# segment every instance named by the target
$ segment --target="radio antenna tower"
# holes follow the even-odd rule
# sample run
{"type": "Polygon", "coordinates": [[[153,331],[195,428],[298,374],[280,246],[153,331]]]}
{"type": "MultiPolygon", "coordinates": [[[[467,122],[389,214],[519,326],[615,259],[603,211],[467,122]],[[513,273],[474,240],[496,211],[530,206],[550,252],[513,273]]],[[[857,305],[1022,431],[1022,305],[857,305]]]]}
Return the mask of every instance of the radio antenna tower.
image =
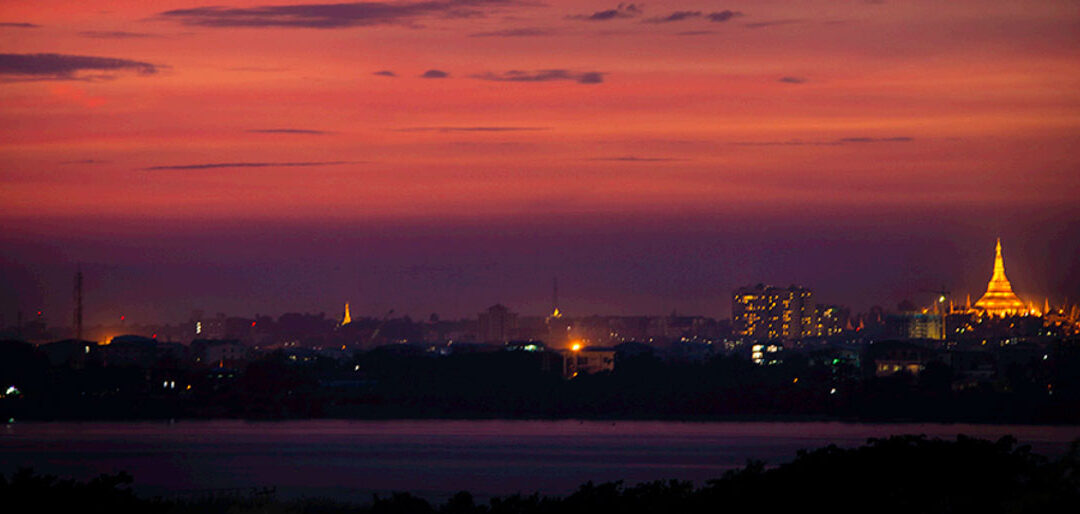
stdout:
{"type": "Polygon", "coordinates": [[[73,323],[75,330],[75,336],[76,340],[82,340],[83,316],[83,277],[80,266],[75,275],[74,282],[74,304],[73,323]]]}

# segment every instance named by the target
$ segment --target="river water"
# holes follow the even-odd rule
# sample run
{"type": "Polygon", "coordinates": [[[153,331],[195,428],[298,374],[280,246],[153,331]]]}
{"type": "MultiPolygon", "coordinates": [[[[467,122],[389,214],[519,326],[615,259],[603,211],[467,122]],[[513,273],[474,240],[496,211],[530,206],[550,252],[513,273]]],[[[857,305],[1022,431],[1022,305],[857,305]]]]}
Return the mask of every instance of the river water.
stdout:
{"type": "Polygon", "coordinates": [[[9,473],[20,467],[81,479],[124,470],[135,476],[135,491],[145,495],[175,495],[197,490],[275,486],[279,497],[327,496],[343,500],[368,500],[374,492],[408,491],[439,501],[462,489],[481,497],[516,493],[562,495],[587,481],[623,480],[629,483],[672,478],[702,482],[756,458],[775,465],[793,459],[796,451],[828,445],[858,446],[870,438],[901,434],[918,434],[951,439],[960,434],[992,439],[1010,434],[1039,453],[1054,457],[1065,452],[1071,440],[1080,436],[1079,427],[1003,425],[726,422],[434,420],[365,421],[327,420],[256,422],[227,420],[167,422],[17,423],[0,428],[0,472],[9,473]]]}

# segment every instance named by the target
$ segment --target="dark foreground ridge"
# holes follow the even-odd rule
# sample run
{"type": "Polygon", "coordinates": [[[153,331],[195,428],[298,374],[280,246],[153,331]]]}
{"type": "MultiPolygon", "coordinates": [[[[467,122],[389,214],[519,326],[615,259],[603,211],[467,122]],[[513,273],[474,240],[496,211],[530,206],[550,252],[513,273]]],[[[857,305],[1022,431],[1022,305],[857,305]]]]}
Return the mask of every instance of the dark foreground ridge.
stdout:
{"type": "Polygon", "coordinates": [[[811,451],[801,450],[793,461],[770,469],[758,460],[699,486],[687,481],[657,481],[628,486],[620,482],[583,485],[566,497],[517,494],[478,503],[469,492],[459,492],[440,506],[408,493],[397,493],[360,505],[317,498],[280,502],[265,490],[245,496],[186,499],[139,498],[129,489],[134,477],[122,472],[81,482],[21,470],[8,477],[0,475],[0,504],[31,506],[34,512],[252,513],[257,512],[288,513],[460,514],[639,513],[791,512],[960,513],[1080,513],[1080,438],[1061,459],[1051,460],[1032,452],[1009,436],[995,442],[960,436],[954,441],[907,435],[871,440],[862,447],[847,449],[832,445],[811,451]]]}

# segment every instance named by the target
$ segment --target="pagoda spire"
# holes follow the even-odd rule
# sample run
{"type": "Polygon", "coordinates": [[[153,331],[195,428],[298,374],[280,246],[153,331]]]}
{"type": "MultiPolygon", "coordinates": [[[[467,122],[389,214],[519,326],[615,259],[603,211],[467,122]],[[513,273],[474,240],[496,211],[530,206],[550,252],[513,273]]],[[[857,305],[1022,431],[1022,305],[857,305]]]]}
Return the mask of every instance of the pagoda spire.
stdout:
{"type": "Polygon", "coordinates": [[[1010,283],[1006,276],[1005,271],[1000,238],[997,238],[994,263],[992,276],[988,284],[986,293],[976,302],[975,307],[988,315],[999,316],[1021,314],[1032,311],[1031,307],[1026,305],[1013,291],[1010,283]]]}
{"type": "Polygon", "coordinates": [[[991,281],[992,282],[1008,282],[1005,273],[1000,237],[997,240],[995,252],[995,259],[991,281]]]}
{"type": "Polygon", "coordinates": [[[341,323],[341,327],[347,325],[351,323],[351,318],[349,304],[348,302],[345,302],[343,319],[341,323]]]}

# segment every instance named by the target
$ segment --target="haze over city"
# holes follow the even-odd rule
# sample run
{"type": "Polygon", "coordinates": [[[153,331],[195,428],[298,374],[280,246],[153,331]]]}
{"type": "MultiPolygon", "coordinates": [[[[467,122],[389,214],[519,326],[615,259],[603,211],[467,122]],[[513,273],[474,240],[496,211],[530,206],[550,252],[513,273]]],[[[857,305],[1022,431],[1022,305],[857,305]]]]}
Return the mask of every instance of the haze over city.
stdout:
{"type": "Polygon", "coordinates": [[[460,1],[325,6],[237,0],[213,8],[199,2],[42,2],[7,4],[0,8],[0,247],[3,321],[41,310],[54,325],[70,320],[72,275],[80,265],[86,276],[86,322],[185,320],[192,309],[248,315],[303,311],[335,313],[349,300],[357,315],[378,316],[390,308],[413,315],[470,316],[496,302],[539,316],[550,310],[550,278],[559,276],[563,308],[575,315],[684,312],[726,318],[733,287],[760,282],[811,287],[818,300],[864,308],[926,299],[929,288],[979,296],[989,277],[994,239],[1001,236],[1014,287],[1022,296],[1059,302],[1080,296],[1077,148],[1080,119],[1077,12],[1072,2],[683,2],[669,3],[460,1]]]}

